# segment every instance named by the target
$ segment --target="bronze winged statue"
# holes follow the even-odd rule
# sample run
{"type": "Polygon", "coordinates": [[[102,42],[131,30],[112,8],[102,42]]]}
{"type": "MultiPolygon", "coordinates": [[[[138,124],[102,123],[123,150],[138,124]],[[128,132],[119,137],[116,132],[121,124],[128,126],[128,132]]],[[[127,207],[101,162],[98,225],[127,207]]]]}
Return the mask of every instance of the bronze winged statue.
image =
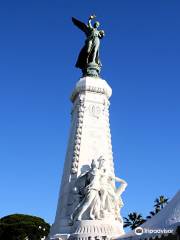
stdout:
{"type": "Polygon", "coordinates": [[[96,21],[92,27],[91,21],[96,17],[95,15],[91,15],[88,20],[88,23],[86,24],[76,19],[77,18],[72,17],[72,21],[79,29],[85,33],[86,37],[85,43],[79,54],[77,61],[75,66],[81,69],[83,73],[83,76],[89,76],[98,77],[100,72],[101,66],[100,58],[99,57],[99,53],[100,39],[102,39],[103,38],[105,34],[103,30],[98,30],[100,23],[96,21]]]}

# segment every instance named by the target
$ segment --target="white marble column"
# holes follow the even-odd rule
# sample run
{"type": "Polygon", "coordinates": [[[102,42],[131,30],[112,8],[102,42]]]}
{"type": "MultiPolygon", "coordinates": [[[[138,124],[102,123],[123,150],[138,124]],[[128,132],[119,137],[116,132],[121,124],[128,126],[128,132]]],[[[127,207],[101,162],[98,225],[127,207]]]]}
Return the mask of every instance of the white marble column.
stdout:
{"type": "MultiPolygon", "coordinates": [[[[91,237],[100,237],[102,239],[105,237],[119,236],[124,233],[121,218],[117,219],[114,215],[95,220],[91,220],[86,216],[80,221],[75,221],[70,224],[70,217],[78,203],[76,196],[73,191],[76,182],[78,177],[89,170],[93,159],[96,160],[101,156],[105,159],[104,166],[108,175],[115,176],[114,171],[113,157],[111,139],[109,120],[109,99],[112,93],[112,90],[105,80],[99,78],[85,77],[78,81],[71,97],[71,100],[73,104],[71,115],[71,126],[63,174],[61,184],[59,197],[55,221],[51,229],[49,239],[55,239],[64,238],[83,239],[91,237]]],[[[115,180],[113,179],[111,183],[115,186],[115,180]]]]}

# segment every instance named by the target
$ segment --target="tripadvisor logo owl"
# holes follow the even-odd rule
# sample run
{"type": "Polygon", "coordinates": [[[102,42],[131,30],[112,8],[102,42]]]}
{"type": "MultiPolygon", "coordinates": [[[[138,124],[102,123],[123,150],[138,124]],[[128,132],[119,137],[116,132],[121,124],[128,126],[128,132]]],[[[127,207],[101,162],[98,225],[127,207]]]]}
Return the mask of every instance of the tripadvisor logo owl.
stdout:
{"type": "Polygon", "coordinates": [[[143,228],[141,227],[137,227],[135,230],[135,234],[138,235],[142,235],[143,233],[143,228]]]}

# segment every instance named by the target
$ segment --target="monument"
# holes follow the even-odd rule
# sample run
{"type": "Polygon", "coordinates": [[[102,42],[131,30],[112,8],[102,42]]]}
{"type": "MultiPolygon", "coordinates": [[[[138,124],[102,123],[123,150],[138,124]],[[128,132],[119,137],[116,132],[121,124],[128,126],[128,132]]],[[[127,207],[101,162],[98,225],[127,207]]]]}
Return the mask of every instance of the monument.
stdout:
{"type": "Polygon", "coordinates": [[[97,16],[93,15],[89,17],[87,25],[79,20],[72,18],[72,22],[81,30],[85,33],[86,37],[85,43],[79,54],[76,64],[76,67],[81,69],[83,75],[77,83],[72,93],[71,98],[73,105],[71,116],[71,126],[69,139],[62,178],[55,221],[51,228],[48,238],[53,240],[64,239],[82,240],[97,239],[108,239],[120,237],[124,233],[123,228],[123,220],[120,214],[123,203],[121,197],[122,192],[126,189],[127,183],[122,179],[115,176],[114,169],[109,118],[109,99],[112,93],[111,88],[105,80],[101,79],[100,75],[101,65],[99,54],[100,41],[105,35],[104,31],[98,29],[100,24],[96,21],[92,26],[91,22],[97,16]]]}

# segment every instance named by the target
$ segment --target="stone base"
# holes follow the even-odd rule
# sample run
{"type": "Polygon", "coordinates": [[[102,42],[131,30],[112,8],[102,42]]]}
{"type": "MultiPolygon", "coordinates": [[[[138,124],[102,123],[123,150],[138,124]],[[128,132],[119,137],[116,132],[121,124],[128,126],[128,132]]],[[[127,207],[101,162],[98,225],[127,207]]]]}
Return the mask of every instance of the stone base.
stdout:
{"type": "Polygon", "coordinates": [[[86,69],[81,70],[83,71],[83,77],[89,76],[92,77],[99,77],[99,74],[101,69],[100,65],[99,65],[95,63],[89,63],[86,68],[86,69]]]}
{"type": "Polygon", "coordinates": [[[108,240],[113,238],[117,238],[123,235],[124,234],[123,225],[118,221],[90,220],[84,220],[80,221],[77,221],[72,227],[72,232],[69,234],[57,234],[53,236],[50,237],[49,240],[68,240],[66,239],[73,240],[101,240],[106,239],[108,240]]]}

